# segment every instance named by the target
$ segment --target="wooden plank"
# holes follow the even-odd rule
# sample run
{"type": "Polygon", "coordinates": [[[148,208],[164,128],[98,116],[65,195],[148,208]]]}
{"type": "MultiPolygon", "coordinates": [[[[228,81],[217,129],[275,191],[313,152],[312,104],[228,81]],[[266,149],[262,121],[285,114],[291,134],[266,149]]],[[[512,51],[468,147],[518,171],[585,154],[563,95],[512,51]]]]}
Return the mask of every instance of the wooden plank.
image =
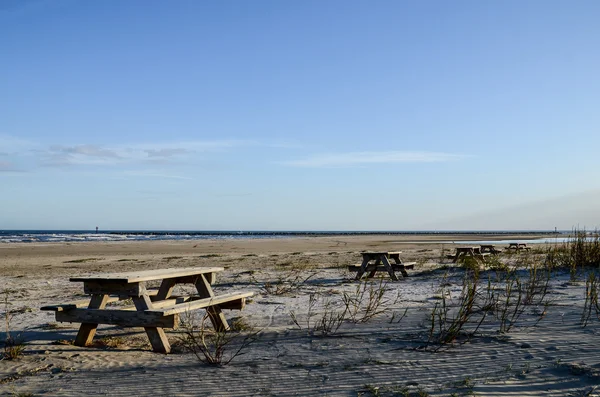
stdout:
{"type": "Polygon", "coordinates": [[[246,298],[254,295],[254,292],[235,292],[191,301],[174,305],[170,307],[162,308],[154,308],[146,311],[157,313],[166,316],[173,314],[181,313],[198,309],[205,308],[217,305],[223,308],[239,308],[235,305],[241,305],[243,306],[244,302],[240,302],[246,298]],[[227,305],[227,303],[241,301],[233,304],[227,305]]]}
{"type": "MultiPolygon", "coordinates": [[[[226,331],[230,330],[228,323],[221,309],[218,305],[206,307],[206,312],[210,319],[216,331],[226,331]]],[[[210,281],[203,275],[197,280],[195,285],[199,295],[202,298],[209,298],[213,299],[215,295],[212,289],[210,281]]]]}
{"type": "Polygon", "coordinates": [[[66,311],[56,312],[56,320],[60,322],[85,323],[93,322],[99,324],[117,325],[127,327],[158,327],[175,328],[178,320],[175,315],[162,316],[161,313],[144,311],[128,310],[85,309],[86,308],[74,309],[66,311]]]}
{"type": "Polygon", "coordinates": [[[73,282],[84,282],[91,281],[125,283],[131,283],[181,277],[190,276],[208,273],[213,273],[223,271],[224,267],[192,267],[188,268],[172,268],[151,270],[135,272],[111,273],[103,273],[87,276],[72,277],[69,280],[73,282]]]}
{"type": "MultiPolygon", "coordinates": [[[[382,256],[381,259],[392,280],[397,281],[398,279],[393,269],[386,256],[382,256]]],[[[405,277],[408,276],[403,268],[399,269],[405,277]]]]}
{"type": "MultiPolygon", "coordinates": [[[[86,346],[92,342],[95,335],[98,324],[98,322],[94,320],[87,322],[82,322],[74,343],[77,346],[86,346]]],[[[93,295],[88,306],[88,309],[75,309],[78,310],[92,310],[99,309],[101,312],[103,308],[104,309],[108,300],[108,295],[96,294],[98,295],[93,295]]],[[[56,312],[57,321],[62,321],[57,318],[64,312],[56,312]]]]}
{"type": "MultiPolygon", "coordinates": [[[[394,271],[398,271],[402,269],[413,268],[415,263],[417,262],[407,262],[409,263],[399,264],[391,264],[392,268],[394,271]]],[[[366,268],[367,273],[368,271],[377,270],[377,271],[386,270],[385,266],[383,265],[368,264],[366,268]]],[[[348,268],[349,271],[357,271],[361,269],[361,265],[349,265],[348,268]]]]}
{"type": "MultiPolygon", "coordinates": [[[[357,272],[357,275],[355,276],[355,280],[360,280],[364,273],[366,272],[369,261],[370,260],[368,256],[363,255],[363,260],[357,272]]],[[[375,267],[377,264],[376,262],[375,267]]]]}
{"type": "Polygon", "coordinates": [[[158,294],[156,295],[154,300],[164,300],[170,297],[174,288],[176,284],[176,283],[175,279],[164,279],[161,283],[158,294]]]}
{"type": "MultiPolygon", "coordinates": [[[[80,300],[64,304],[50,305],[41,307],[40,310],[53,311],[63,311],[86,307],[90,304],[90,299],[80,300]]],[[[107,297],[106,303],[109,303],[118,301],[121,299],[118,297],[107,297]]]]}
{"type": "Polygon", "coordinates": [[[393,260],[395,264],[402,264],[402,260],[400,258],[400,254],[399,252],[395,252],[393,253],[389,253],[388,258],[393,260]]]}
{"type": "Polygon", "coordinates": [[[203,274],[198,280],[197,280],[195,285],[199,295],[202,298],[206,298],[215,296],[215,295],[212,289],[211,284],[208,280],[203,274]]]}
{"type": "Polygon", "coordinates": [[[362,251],[361,254],[378,255],[388,255],[386,256],[393,255],[398,255],[402,253],[402,251],[362,251]]]}
{"type": "Polygon", "coordinates": [[[133,297],[143,295],[146,291],[144,286],[138,282],[131,283],[87,281],[84,284],[84,293],[89,294],[114,294],[133,297]]]}
{"type": "MultiPolygon", "coordinates": [[[[154,309],[159,308],[163,308],[173,306],[176,304],[178,304],[200,299],[196,296],[171,296],[171,298],[163,300],[157,301],[152,300],[152,308],[154,309]]],[[[134,304],[131,306],[127,306],[118,308],[118,310],[137,310],[134,304]]]]}
{"type": "MultiPolygon", "coordinates": [[[[151,344],[153,348],[153,351],[168,354],[171,349],[168,339],[162,327],[154,326],[145,326],[144,328],[151,344]]],[[[147,295],[137,296],[132,298],[137,310],[135,313],[147,313],[147,311],[153,308],[153,304],[147,295]]],[[[175,322],[172,327],[176,326],[175,322]]]]}
{"type": "MultiPolygon", "coordinates": [[[[90,299],[88,298],[63,304],[49,305],[41,307],[40,310],[53,311],[60,311],[71,310],[77,308],[81,308],[86,307],[90,304],[90,299]]],[[[130,297],[118,296],[109,296],[106,303],[111,303],[127,299],[130,297]]],[[[157,295],[159,289],[148,289],[147,292],[150,297],[157,295]]]]}

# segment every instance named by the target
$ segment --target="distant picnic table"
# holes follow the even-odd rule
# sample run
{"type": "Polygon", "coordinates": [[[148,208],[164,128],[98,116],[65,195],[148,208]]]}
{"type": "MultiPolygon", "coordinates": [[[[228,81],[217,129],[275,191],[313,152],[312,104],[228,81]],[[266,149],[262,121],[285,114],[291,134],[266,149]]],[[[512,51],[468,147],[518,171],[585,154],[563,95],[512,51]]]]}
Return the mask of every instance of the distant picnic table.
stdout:
{"type": "Polygon", "coordinates": [[[407,269],[413,269],[416,262],[410,262],[406,263],[402,261],[400,257],[401,251],[382,251],[380,252],[366,251],[361,253],[363,259],[361,265],[351,265],[348,267],[350,271],[357,271],[355,278],[357,280],[361,279],[366,272],[369,272],[368,277],[374,277],[377,271],[387,271],[392,280],[399,280],[395,272],[399,270],[404,277],[408,277],[407,269]],[[391,259],[395,263],[389,263],[391,259]]]}
{"type": "Polygon", "coordinates": [[[495,255],[496,255],[502,252],[498,249],[495,245],[491,244],[482,244],[481,243],[480,248],[481,253],[489,253],[495,255]]]}
{"type": "Polygon", "coordinates": [[[452,259],[453,263],[456,263],[460,261],[464,261],[467,258],[473,258],[477,260],[485,260],[486,256],[490,255],[490,252],[482,252],[481,247],[457,247],[454,255],[448,255],[448,259],[452,259]]]}
{"type": "Polygon", "coordinates": [[[69,278],[71,282],[84,282],[84,292],[90,295],[89,299],[63,304],[45,306],[40,309],[56,311],[56,321],[81,323],[75,342],[76,346],[85,346],[91,344],[99,324],[105,324],[132,327],[144,327],[154,352],[169,353],[171,348],[163,328],[177,328],[179,321],[179,314],[196,309],[205,309],[216,330],[225,331],[230,328],[221,309],[234,309],[241,310],[245,305],[246,298],[254,294],[250,292],[235,292],[217,295],[213,291],[211,285],[215,281],[217,273],[223,271],[223,267],[193,267],[191,268],[177,268],[118,273],[109,273],[69,278]],[[195,284],[198,295],[186,295],[178,296],[172,295],[175,285],[188,283],[195,284]],[[131,298],[134,306],[106,309],[107,303],[131,298]],[[146,289],[146,281],[161,281],[159,289],[146,289]]]}
{"type": "Polygon", "coordinates": [[[529,245],[528,247],[526,243],[509,243],[509,245],[507,249],[522,250],[530,250],[531,248],[529,245]]]}

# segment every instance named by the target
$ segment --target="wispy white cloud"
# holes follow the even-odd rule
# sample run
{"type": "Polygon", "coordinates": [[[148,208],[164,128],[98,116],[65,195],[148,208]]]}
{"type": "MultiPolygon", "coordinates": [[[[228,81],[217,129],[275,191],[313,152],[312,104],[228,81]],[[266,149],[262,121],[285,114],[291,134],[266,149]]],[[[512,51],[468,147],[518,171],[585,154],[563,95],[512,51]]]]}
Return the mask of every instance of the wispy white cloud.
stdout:
{"type": "Polygon", "coordinates": [[[93,145],[89,144],[71,145],[54,145],[46,147],[30,149],[38,157],[40,164],[46,166],[67,166],[88,165],[105,166],[125,164],[161,163],[163,164],[192,157],[204,153],[219,152],[249,144],[248,141],[234,140],[218,140],[214,141],[198,141],[125,145],[93,145]]]}
{"type": "Polygon", "coordinates": [[[314,168],[329,167],[351,167],[375,164],[410,163],[419,163],[442,162],[457,160],[466,157],[461,155],[437,152],[415,151],[365,151],[363,152],[357,152],[337,153],[316,155],[302,159],[283,162],[284,165],[296,167],[310,167],[314,168]]]}
{"type": "Polygon", "coordinates": [[[5,135],[0,135],[0,155],[11,161],[20,159],[25,161],[30,169],[37,166],[48,167],[70,167],[93,166],[102,167],[143,165],[164,165],[189,163],[211,153],[225,153],[230,151],[260,147],[271,148],[292,147],[293,145],[278,143],[268,143],[251,140],[229,139],[181,141],[106,145],[84,143],[70,144],[54,144],[50,145],[39,142],[34,142],[5,135]]]}
{"type": "Polygon", "coordinates": [[[223,140],[186,141],[165,142],[159,143],[143,143],[126,146],[129,150],[162,154],[178,154],[198,152],[208,152],[232,149],[238,147],[251,146],[257,144],[253,141],[233,139],[225,139],[223,140]]]}
{"type": "Polygon", "coordinates": [[[96,145],[85,145],[65,146],[55,145],[46,149],[36,150],[34,152],[38,153],[42,164],[47,165],[61,166],[66,165],[104,165],[114,163],[123,159],[119,153],[113,149],[106,148],[96,145]]]}
{"type": "Polygon", "coordinates": [[[126,175],[140,177],[159,178],[170,179],[189,180],[193,180],[194,178],[166,173],[161,171],[149,170],[145,170],[143,171],[127,171],[123,173],[126,175]]]}
{"type": "Polygon", "coordinates": [[[149,158],[168,158],[179,155],[184,154],[190,152],[186,149],[180,148],[164,148],[160,149],[149,149],[145,150],[149,158]]]}

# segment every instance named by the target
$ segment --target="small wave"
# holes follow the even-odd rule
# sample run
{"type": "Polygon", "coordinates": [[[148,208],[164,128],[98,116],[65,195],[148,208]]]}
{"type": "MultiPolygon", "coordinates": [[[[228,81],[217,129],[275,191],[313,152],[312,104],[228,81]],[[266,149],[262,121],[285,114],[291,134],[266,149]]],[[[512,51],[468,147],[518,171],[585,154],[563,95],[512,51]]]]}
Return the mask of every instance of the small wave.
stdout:
{"type": "MultiPolygon", "coordinates": [[[[504,231],[482,232],[473,231],[461,232],[446,231],[446,232],[422,231],[418,232],[404,231],[303,231],[185,231],[108,231],[104,232],[56,230],[47,231],[29,230],[18,231],[14,230],[0,230],[0,243],[71,242],[96,242],[127,241],[195,240],[216,239],[226,240],[231,239],[275,239],[298,236],[324,236],[343,235],[347,236],[358,235],[397,235],[438,234],[442,233],[466,235],[473,234],[489,234],[500,235],[505,234],[538,235],[543,234],[547,235],[554,234],[554,231],[504,231]]],[[[560,233],[558,239],[567,235],[568,231],[560,233]]],[[[502,240],[500,236],[497,242],[507,242],[510,240],[502,240]]],[[[548,241],[557,242],[555,236],[548,241]]],[[[542,239],[528,242],[544,242],[542,239]]],[[[474,241],[470,242],[464,241],[460,243],[478,243],[474,241]]]]}

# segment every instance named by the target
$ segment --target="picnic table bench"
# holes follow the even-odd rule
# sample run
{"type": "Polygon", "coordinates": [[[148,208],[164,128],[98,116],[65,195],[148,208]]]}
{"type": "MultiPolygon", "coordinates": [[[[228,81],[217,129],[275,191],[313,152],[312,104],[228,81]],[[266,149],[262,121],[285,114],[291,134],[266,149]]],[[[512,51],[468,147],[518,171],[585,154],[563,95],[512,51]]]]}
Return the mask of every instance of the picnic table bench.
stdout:
{"type": "Polygon", "coordinates": [[[519,250],[530,250],[531,248],[529,245],[528,247],[526,243],[509,243],[509,245],[507,249],[514,249],[518,251],[519,250]]]}
{"type": "Polygon", "coordinates": [[[449,255],[447,258],[452,259],[453,263],[457,263],[459,261],[464,261],[468,256],[475,259],[484,261],[486,256],[490,255],[490,252],[482,252],[481,247],[457,247],[454,255],[449,255]]]}
{"type": "Polygon", "coordinates": [[[356,271],[357,273],[355,279],[357,280],[361,279],[365,272],[369,272],[368,277],[374,277],[377,271],[387,271],[392,280],[399,280],[394,272],[400,271],[404,277],[408,277],[407,269],[413,269],[416,262],[402,262],[400,257],[401,251],[386,252],[375,252],[368,251],[364,252],[361,252],[363,259],[361,265],[352,265],[348,266],[349,271],[356,271]],[[394,261],[394,264],[390,263],[390,259],[394,261]]]}
{"type": "Polygon", "coordinates": [[[162,328],[177,328],[179,323],[179,314],[198,309],[205,309],[215,329],[219,331],[226,331],[230,328],[221,309],[234,309],[241,310],[245,306],[246,298],[252,296],[253,292],[236,292],[214,295],[211,285],[216,280],[216,273],[225,270],[221,267],[193,267],[191,268],[175,268],[132,272],[100,274],[70,278],[70,282],[84,282],[84,293],[91,295],[91,298],[63,304],[44,306],[41,310],[54,311],[58,322],[72,322],[81,323],[75,342],[76,346],[86,346],[92,342],[99,324],[105,324],[129,327],[143,327],[155,352],[170,353],[170,344],[162,328]],[[198,295],[172,295],[175,285],[190,283],[195,285],[198,295]],[[131,298],[133,306],[106,309],[107,303],[131,298]],[[148,289],[145,284],[149,281],[161,281],[159,289],[148,289]]]}

